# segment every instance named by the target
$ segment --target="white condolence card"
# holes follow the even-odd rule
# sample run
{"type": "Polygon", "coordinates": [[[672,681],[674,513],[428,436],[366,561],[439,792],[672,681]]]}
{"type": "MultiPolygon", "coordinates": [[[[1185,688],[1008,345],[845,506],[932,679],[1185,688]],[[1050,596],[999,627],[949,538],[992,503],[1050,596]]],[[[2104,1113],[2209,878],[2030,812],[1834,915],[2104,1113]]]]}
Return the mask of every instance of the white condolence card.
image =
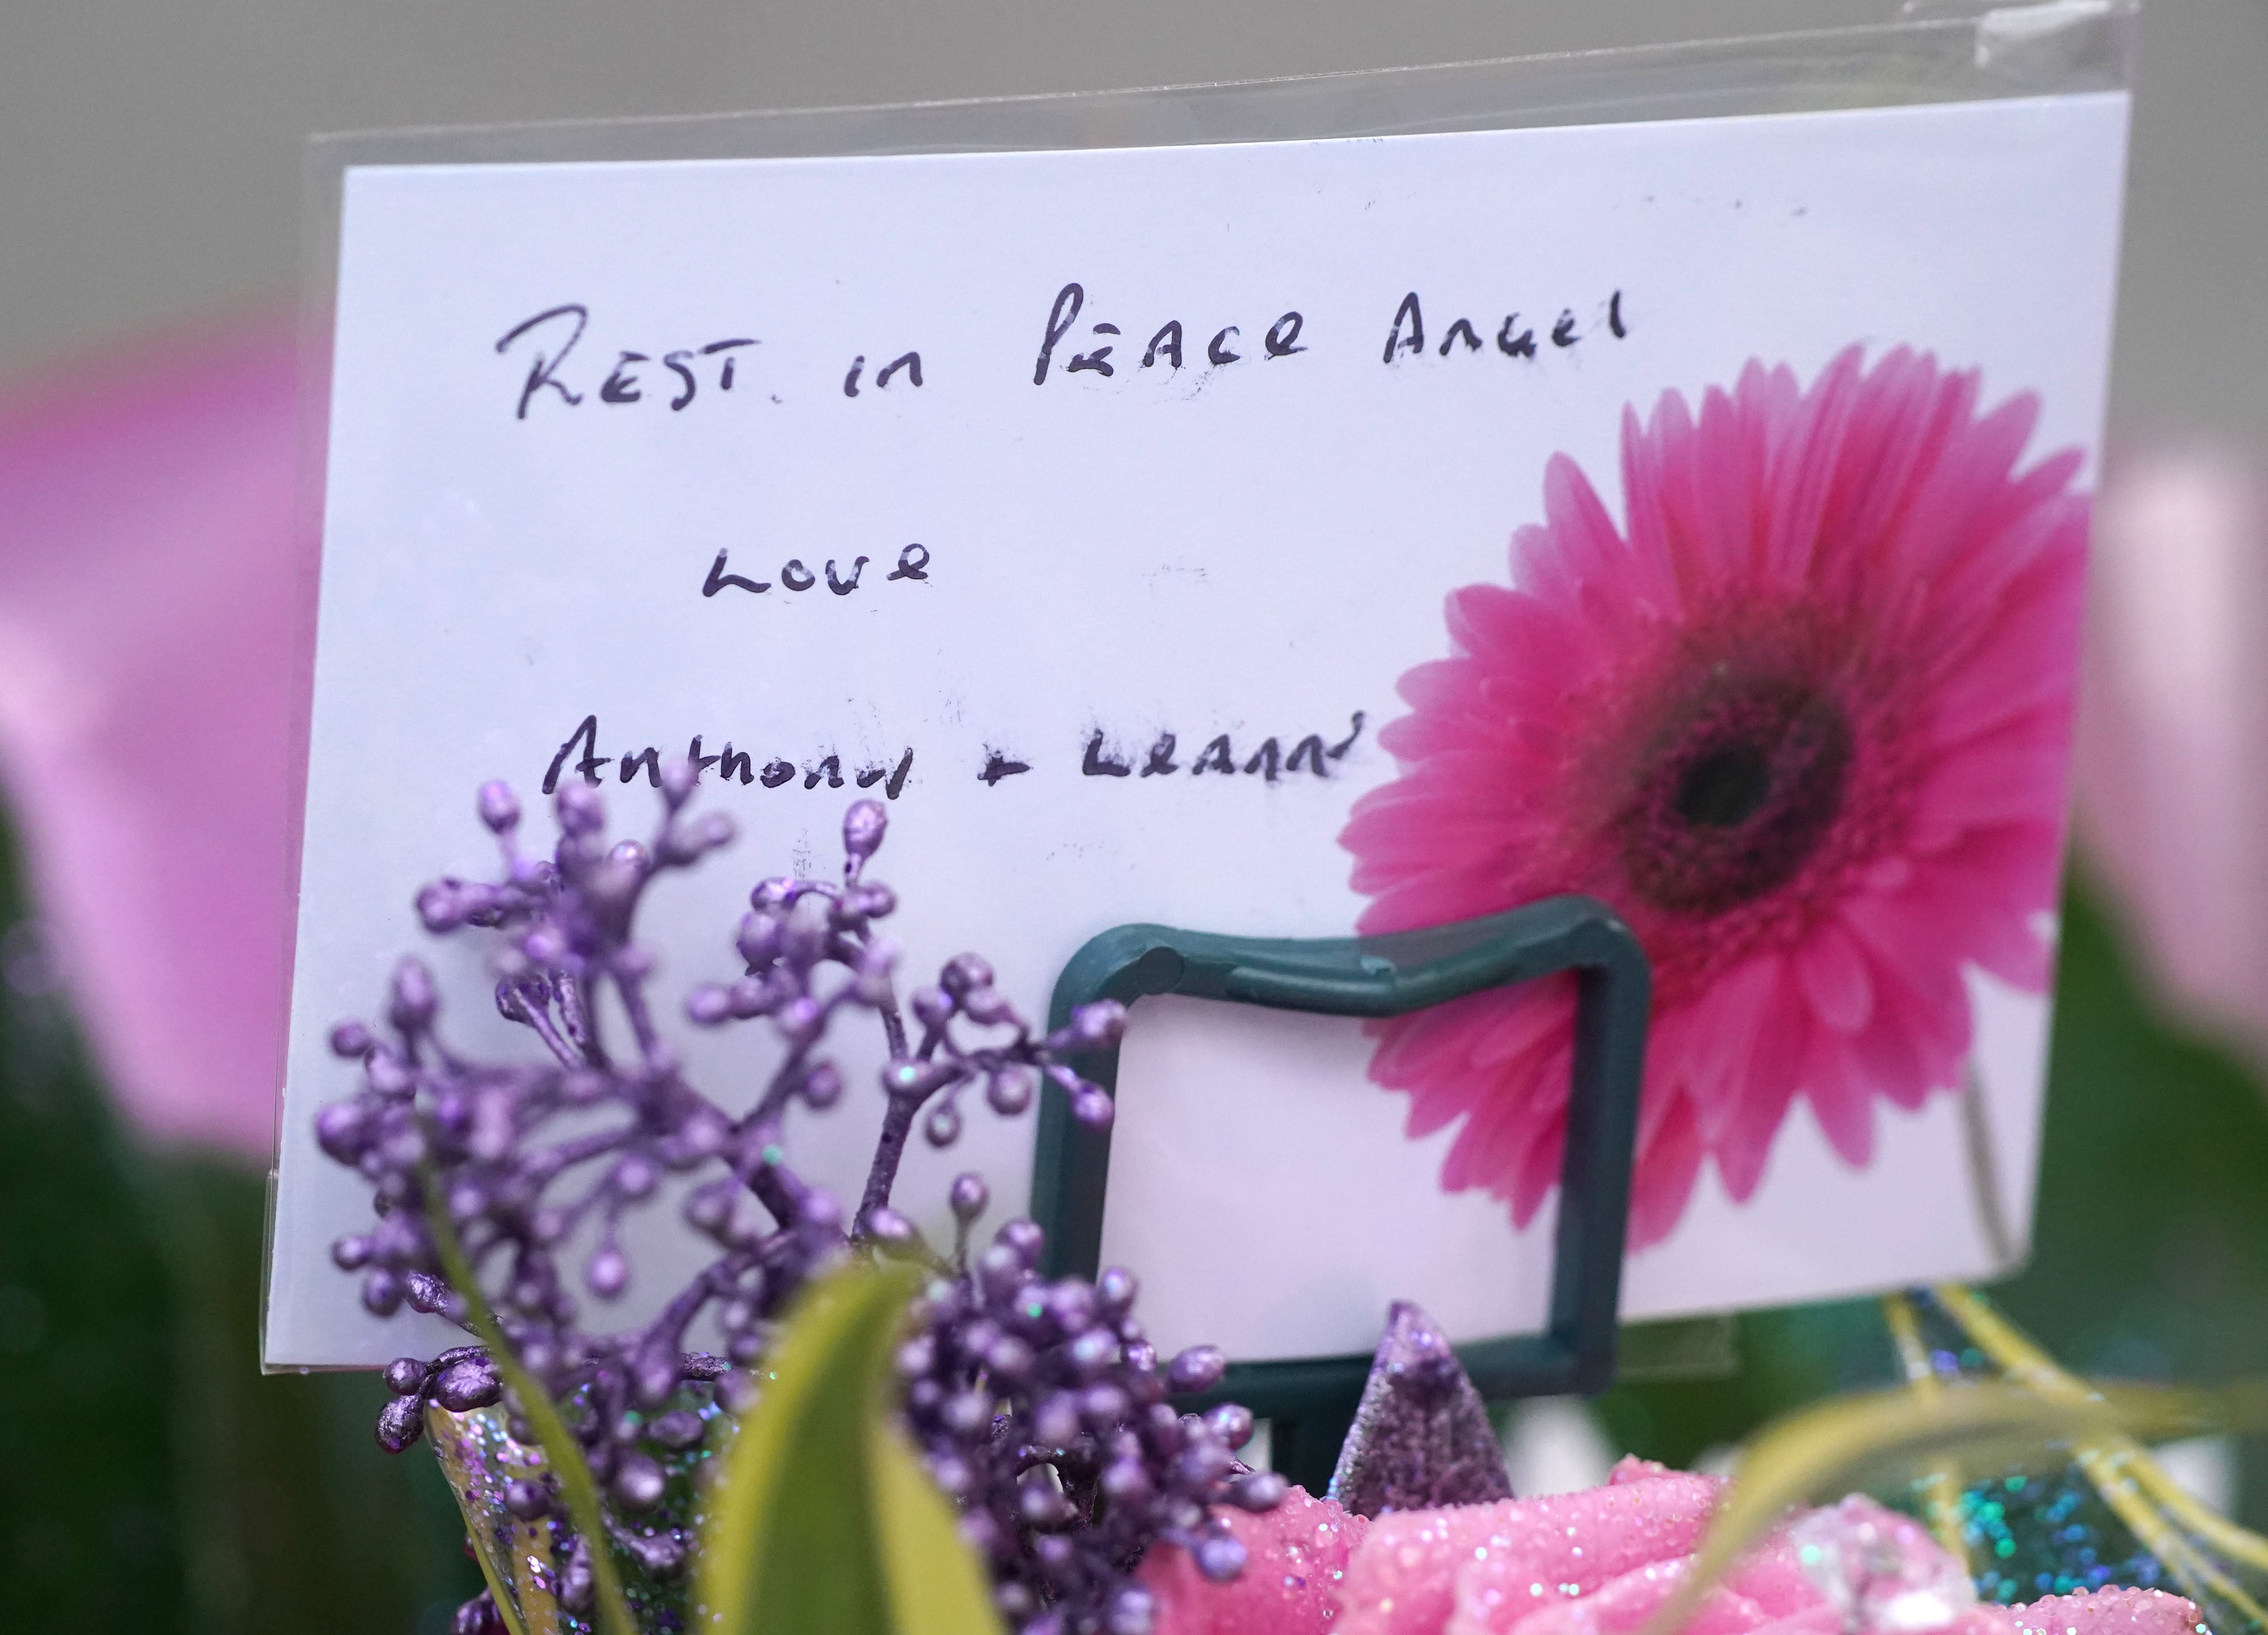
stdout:
{"type": "MultiPolygon", "coordinates": [[[[445,1033],[468,1055],[541,1056],[491,1003],[493,939],[425,936],[410,908],[425,880],[495,876],[473,795],[492,777],[520,792],[534,846],[555,834],[549,790],[593,784],[618,833],[651,832],[660,766],[689,755],[737,843],[652,893],[644,935],[686,1080],[737,1114],[778,1047],[768,1024],[698,1031],[677,1007],[692,984],[740,976],[733,932],[759,878],[836,876],[850,803],[882,802],[903,992],[974,949],[1029,1016],[1086,939],[1127,921],[1283,938],[1413,928],[1586,890],[1625,916],[1657,967],[1625,1316],[1742,1307],[1992,1271],[2022,1255],[2038,1137],[2080,562],[2103,409],[2127,99],[2110,91],[1918,107],[1367,138],[894,157],[353,166],[344,176],[298,921],[266,1355],[272,1365],[374,1364],[438,1335],[366,1314],[329,1246],[372,1223],[368,1182],[317,1147],[315,1114],[360,1082],[325,1041],[342,1018],[379,1019],[395,960],[417,951],[437,971],[445,1033]]],[[[1381,1026],[1172,1000],[1137,1007],[1124,1048],[1103,1254],[1137,1270],[1160,1347],[1212,1339],[1239,1359],[1366,1350],[1393,1297],[1417,1299],[1461,1339],[1535,1329],[1546,1300],[1565,1065],[1566,991],[1546,983],[1381,1026]]],[[[1034,1125],[970,1101],[959,1145],[908,1159],[899,1205],[933,1226],[952,1174],[983,1170],[1002,1220],[1028,1195],[1034,1125]]],[[[843,1101],[787,1124],[801,1173],[855,1200],[880,1115],[880,1043],[844,1024],[843,1101]]],[[[695,1250],[666,1204],[633,1235],[625,1323],[672,1289],[695,1250]]]]}

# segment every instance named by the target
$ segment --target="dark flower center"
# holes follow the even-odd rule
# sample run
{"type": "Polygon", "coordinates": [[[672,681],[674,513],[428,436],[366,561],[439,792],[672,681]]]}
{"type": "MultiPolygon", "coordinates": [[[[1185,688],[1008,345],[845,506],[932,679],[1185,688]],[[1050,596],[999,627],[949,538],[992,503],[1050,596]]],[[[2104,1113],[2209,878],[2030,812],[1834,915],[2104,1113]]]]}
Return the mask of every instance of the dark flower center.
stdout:
{"type": "Polygon", "coordinates": [[[1764,679],[1734,682],[1719,680],[1649,743],[1641,755],[1632,797],[1617,818],[1625,867],[1637,891],[1658,907],[1682,914],[1715,914],[1757,898],[1790,880],[1815,851],[1841,809],[1852,751],[1852,737],[1843,713],[1831,700],[1800,681],[1764,679]]]}
{"type": "Polygon", "coordinates": [[[1673,803],[1677,814],[1691,825],[1720,828],[1735,828],[1755,814],[1771,793],[1771,768],[1768,759],[1755,744],[1739,744],[1712,752],[1688,766],[1681,776],[1673,803]]]}

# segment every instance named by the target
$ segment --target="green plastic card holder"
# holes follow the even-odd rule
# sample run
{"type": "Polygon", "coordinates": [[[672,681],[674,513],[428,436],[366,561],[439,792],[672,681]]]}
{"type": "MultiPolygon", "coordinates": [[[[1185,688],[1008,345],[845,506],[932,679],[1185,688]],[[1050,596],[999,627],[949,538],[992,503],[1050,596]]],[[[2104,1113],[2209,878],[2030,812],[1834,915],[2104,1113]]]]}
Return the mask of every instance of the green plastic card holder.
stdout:
{"type": "MultiPolygon", "coordinates": [[[[1634,934],[1602,902],[1573,895],[1424,931],[1354,939],[1263,939],[1188,932],[1149,924],[1120,925],[1089,940],[1063,970],[1053,994],[1050,1027],[1061,1027],[1081,1004],[1170,994],[1320,1014],[1390,1018],[1495,987],[1572,970],[1578,976],[1576,1028],[1548,1322],[1543,1332],[1462,1344],[1458,1353],[1482,1396],[1494,1400],[1604,1390],[1615,1375],[1619,1297],[1650,999],[1651,968],[1634,934]]],[[[1217,1389],[1182,1403],[1189,1410],[1233,1399],[1270,1422],[1273,1467],[1316,1494],[1326,1486],[1373,1359],[1368,1352],[1233,1363],[1217,1389]]],[[[1099,1271],[1111,1135],[1078,1123],[1061,1089],[1048,1086],[1039,1122],[1032,1214],[1047,1234],[1046,1274],[1094,1276],[1099,1271]]],[[[1119,1053],[1116,1046],[1075,1059],[1078,1072],[1116,1097],[1119,1053]]]]}

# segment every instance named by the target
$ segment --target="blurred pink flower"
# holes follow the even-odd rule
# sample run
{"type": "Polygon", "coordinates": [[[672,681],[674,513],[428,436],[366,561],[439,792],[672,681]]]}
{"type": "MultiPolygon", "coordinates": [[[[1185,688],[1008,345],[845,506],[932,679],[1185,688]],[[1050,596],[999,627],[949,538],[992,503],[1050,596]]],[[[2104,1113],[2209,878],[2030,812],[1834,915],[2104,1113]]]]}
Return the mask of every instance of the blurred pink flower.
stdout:
{"type": "Polygon", "coordinates": [[[151,1135],[215,1144],[264,1160],[271,1153],[284,1003],[291,665],[298,566],[294,550],[295,346],[289,325],[269,322],[85,361],[0,395],[0,764],[48,939],[109,1080],[132,1118],[151,1135]]]}
{"type": "MultiPolygon", "coordinates": [[[[2029,394],[1981,412],[1977,378],[1902,349],[1866,367],[1853,347],[1809,386],[1752,362],[1732,391],[1710,390],[1696,415],[1675,392],[1623,429],[1624,531],[1564,455],[1546,468],[1543,523],[1515,536],[1513,587],[1476,584],[1450,596],[1451,658],[1410,670],[1401,687],[1413,711],[1381,733],[1403,776],[1361,799],[1344,835],[1373,933],[1440,924],[1570,891],[1598,896],[1627,919],[1653,961],[1656,991],[1632,1196],[1632,1247],[1667,1236],[1711,1158],[1734,1200],[1754,1193],[1779,1127],[1800,1094],[1845,1161],[1869,1161],[1877,1096],[1905,1108],[1958,1086],[1972,1039],[1968,968],[2033,991],[2044,986],[2064,826],[2087,515],[2073,449],[2019,470],[2038,411],[2029,394]]],[[[1445,1189],[1486,1188],[1525,1226],[1556,1182],[1564,1137],[1573,991],[1565,981],[1473,997],[1375,1025],[1374,1079],[1411,1096],[1412,1136],[1463,1121],[1443,1166],[1445,1189]]]]}
{"type": "Polygon", "coordinates": [[[2113,463],[2098,504],[2077,758],[2081,844],[2127,911],[2150,962],[2174,998],[2268,1060],[2268,472],[2227,452],[2195,447],[2139,452],[2113,463]]]}

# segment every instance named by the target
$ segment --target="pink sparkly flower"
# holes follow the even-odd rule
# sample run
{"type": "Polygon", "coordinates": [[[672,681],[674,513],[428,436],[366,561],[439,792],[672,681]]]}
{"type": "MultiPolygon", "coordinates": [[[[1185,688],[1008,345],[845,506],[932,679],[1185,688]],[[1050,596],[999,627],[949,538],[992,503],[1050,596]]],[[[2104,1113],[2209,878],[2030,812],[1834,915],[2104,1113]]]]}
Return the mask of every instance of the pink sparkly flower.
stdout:
{"type": "MultiPolygon", "coordinates": [[[[1485,915],[1559,892],[1587,892],[1616,908],[1649,950],[1657,983],[1632,1207],[1634,1248],[1671,1232],[1709,1156],[1736,1200],[1752,1195],[1793,1100],[1805,1095],[1832,1146],[1854,1167],[1870,1159],[1876,1095],[1908,1109],[1959,1084],[1971,1042],[1970,967],[2030,991],[2044,987],[2063,831],[2088,512],[2073,449],[2018,471],[2038,409],[2029,394],[1979,415],[1977,377],[1901,349],[1867,369],[1854,347],[1804,390],[1789,370],[1750,363],[1733,391],[1710,390],[1697,416],[1672,392],[1645,423],[1626,410],[1623,442],[1624,530],[1565,456],[1546,468],[1545,522],[1514,537],[1513,583],[1458,589],[1447,606],[1455,656],[1410,670],[1400,688],[1413,711],[1381,734],[1403,775],[1360,800],[1344,835],[1371,933],[1485,915]]],[[[1373,1078],[1410,1096],[1413,1137],[1464,1120],[1443,1167],[1445,1189],[1486,1188],[1525,1226],[1556,1182],[1562,1148],[1573,989],[1565,981],[1481,995],[1376,1026],[1373,1078]]]]}
{"type": "Polygon", "coordinates": [[[1140,1565],[1139,1581],[1155,1597],[1159,1611],[1152,1635],[1322,1635],[1336,1618],[1346,1566],[1370,1525],[1368,1520],[1293,1486],[1273,1511],[1254,1513],[1224,1506],[1215,1510],[1247,1552],[1245,1569],[1226,1585],[1205,1579],[1186,1549],[1171,1544],[1152,1549],[1140,1565]]]}
{"type": "MultiPolygon", "coordinates": [[[[1227,1586],[1206,1581],[1178,1545],[1160,1545],[1145,1559],[1138,1576],[1155,1599],[1154,1635],[1640,1635],[1692,1572],[1694,1551],[1726,1490],[1721,1481],[1625,1459],[1604,1486],[1526,1500],[1389,1513],[1370,1522],[1294,1488],[1282,1507],[1262,1515],[1226,1514],[1230,1528],[1250,1552],[1245,1572],[1227,1586]]],[[[1797,1512],[1706,1591],[1681,1635],[2194,1635],[2202,1627],[2196,1606],[2179,1596],[2148,1589],[2108,1589],[2008,1608],[1979,1603],[1965,1571],[1918,1523],[1857,1495],[1821,1509],[1797,1512]]]]}

